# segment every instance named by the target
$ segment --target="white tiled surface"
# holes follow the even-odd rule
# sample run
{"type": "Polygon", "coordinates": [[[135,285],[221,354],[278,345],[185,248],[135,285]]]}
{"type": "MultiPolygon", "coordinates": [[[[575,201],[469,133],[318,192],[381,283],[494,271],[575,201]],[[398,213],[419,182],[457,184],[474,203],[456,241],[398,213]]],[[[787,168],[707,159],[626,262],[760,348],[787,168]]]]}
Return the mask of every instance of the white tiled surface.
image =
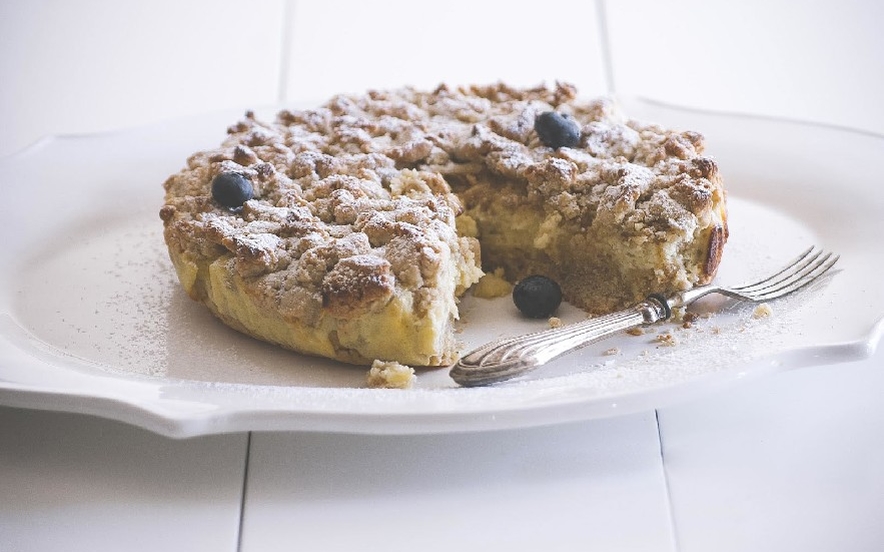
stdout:
{"type": "Polygon", "coordinates": [[[781,117],[846,126],[884,134],[884,40],[879,26],[884,19],[884,2],[861,0],[795,2],[791,0],[750,0],[735,2],[699,0],[627,0],[606,2],[615,88],[618,93],[639,95],[683,106],[781,117]]]}
{"type": "Polygon", "coordinates": [[[754,0],[734,2],[624,0],[615,2],[515,1],[474,2],[457,0],[435,5],[394,0],[379,2],[260,0],[244,5],[233,0],[161,0],[145,3],[81,0],[77,2],[9,0],[0,6],[0,156],[17,150],[46,134],[102,131],[208,110],[252,107],[287,101],[314,101],[338,92],[410,84],[431,88],[440,82],[487,82],[502,78],[519,85],[559,79],[576,83],[587,96],[613,90],[620,94],[638,95],[685,106],[810,120],[884,133],[884,39],[877,26],[884,18],[884,4],[868,0],[797,3],[786,0],[754,0]],[[612,80],[606,70],[609,51],[612,80]]]}
{"type": "Polygon", "coordinates": [[[208,0],[128,2],[109,0],[78,0],[74,3],[55,0],[8,0],[0,4],[0,155],[11,153],[47,134],[96,132],[128,127],[186,114],[240,106],[265,105],[276,101],[281,64],[283,27],[281,20],[284,0],[255,0],[247,3],[208,0]]]}
{"type": "Polygon", "coordinates": [[[774,552],[843,550],[870,551],[884,550],[884,527],[881,522],[884,505],[884,410],[881,399],[884,388],[884,349],[869,361],[805,369],[768,378],[689,404],[659,411],[665,469],[671,496],[679,552],[732,551],[774,552]]]}
{"type": "Polygon", "coordinates": [[[7,552],[83,551],[98,552],[177,550],[216,552],[237,550],[242,486],[247,450],[247,435],[213,436],[184,441],[172,441],[126,425],[84,416],[0,408],[0,550],[7,552]]]}
{"type": "MultiPolygon", "coordinates": [[[[875,551],[884,549],[880,519],[884,506],[884,405],[878,399],[884,386],[884,350],[866,362],[786,373],[659,412],[661,446],[653,413],[551,428],[478,435],[374,438],[342,435],[254,434],[171,441],[123,425],[83,416],[0,409],[0,550],[183,550],[366,549],[385,537],[391,549],[496,549],[503,543],[513,549],[729,551],[875,551]]],[[[693,107],[810,120],[884,133],[883,4],[871,1],[793,3],[786,0],[724,2],[631,0],[575,4],[564,2],[429,3],[262,0],[245,5],[234,0],[136,3],[84,0],[76,2],[11,0],[0,4],[0,155],[8,154],[49,133],[91,132],[125,127],[189,113],[316,99],[333,92],[409,83],[432,87],[436,82],[506,79],[520,84],[555,78],[576,82],[588,95],[610,90],[693,107]]]]}
{"type": "Polygon", "coordinates": [[[532,85],[559,80],[575,83],[587,94],[603,94],[606,89],[594,2],[503,0],[480,2],[472,0],[451,0],[433,5],[401,0],[378,2],[352,2],[344,0],[295,2],[293,12],[290,57],[288,67],[287,98],[293,100],[315,100],[343,92],[359,92],[369,88],[399,87],[409,85],[432,89],[442,82],[457,84],[490,82],[500,80],[519,85],[532,85]],[[334,21],[333,31],[327,26],[334,21]]]}
{"type": "Polygon", "coordinates": [[[248,459],[245,434],[172,441],[121,424],[83,416],[0,408],[0,550],[292,550],[484,550],[505,547],[511,550],[565,550],[820,552],[843,550],[874,552],[884,548],[880,514],[884,509],[884,415],[879,398],[884,387],[884,349],[865,362],[798,370],[758,380],[658,412],[661,447],[654,413],[552,427],[494,433],[413,437],[252,433],[248,459]]]}
{"type": "Polygon", "coordinates": [[[407,437],[298,434],[254,434],[252,440],[242,540],[244,552],[276,550],[354,550],[357,542],[363,550],[413,551],[558,550],[609,550],[662,551],[673,550],[665,483],[662,475],[655,417],[649,414],[547,428],[479,434],[407,437]]]}

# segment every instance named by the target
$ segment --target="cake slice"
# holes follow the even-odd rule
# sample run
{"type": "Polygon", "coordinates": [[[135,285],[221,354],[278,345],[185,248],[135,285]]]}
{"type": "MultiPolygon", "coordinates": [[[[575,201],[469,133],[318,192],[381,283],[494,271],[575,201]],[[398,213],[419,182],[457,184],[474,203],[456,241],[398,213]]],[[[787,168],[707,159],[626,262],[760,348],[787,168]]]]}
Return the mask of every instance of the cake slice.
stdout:
{"type": "Polygon", "coordinates": [[[725,194],[716,164],[703,154],[703,138],[695,132],[678,132],[626,119],[609,100],[581,100],[571,85],[519,89],[497,84],[421,91],[410,88],[334,98],[317,109],[280,112],[274,122],[261,122],[251,113],[228,130],[228,137],[218,148],[191,155],[185,168],[165,181],[165,203],[160,212],[170,256],[184,290],[230,326],[253,336],[302,353],[367,365],[378,359],[422,366],[448,365],[458,357],[452,324],[458,319],[457,299],[489,269],[513,281],[536,272],[556,279],[570,302],[592,312],[605,312],[640,300],[650,293],[673,292],[712,280],[727,236],[725,194]],[[536,122],[555,118],[552,131],[536,122]]]}

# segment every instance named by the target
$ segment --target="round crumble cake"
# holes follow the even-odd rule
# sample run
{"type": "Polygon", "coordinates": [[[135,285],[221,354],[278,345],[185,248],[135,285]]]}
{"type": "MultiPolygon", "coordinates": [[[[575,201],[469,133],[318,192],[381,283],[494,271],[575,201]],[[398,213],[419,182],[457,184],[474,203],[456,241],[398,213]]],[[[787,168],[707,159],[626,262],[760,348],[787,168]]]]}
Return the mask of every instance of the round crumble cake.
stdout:
{"type": "Polygon", "coordinates": [[[501,83],[487,86],[441,87],[429,92],[408,88],[336,97],[317,109],[280,112],[274,122],[261,122],[251,112],[231,128],[221,147],[191,155],[185,168],[165,181],[164,237],[183,289],[227,324],[250,335],[303,353],[368,365],[377,359],[424,366],[448,365],[458,357],[452,324],[458,317],[457,299],[488,270],[514,281],[537,272],[557,280],[567,301],[596,314],[643,300],[649,293],[669,293],[709,282],[715,274],[727,236],[726,196],[715,161],[703,155],[703,136],[627,119],[610,99],[579,100],[574,86],[558,83],[554,87],[514,88],[501,83]],[[536,123],[553,113],[553,131],[536,123]],[[567,130],[555,143],[556,125],[567,130]]]}

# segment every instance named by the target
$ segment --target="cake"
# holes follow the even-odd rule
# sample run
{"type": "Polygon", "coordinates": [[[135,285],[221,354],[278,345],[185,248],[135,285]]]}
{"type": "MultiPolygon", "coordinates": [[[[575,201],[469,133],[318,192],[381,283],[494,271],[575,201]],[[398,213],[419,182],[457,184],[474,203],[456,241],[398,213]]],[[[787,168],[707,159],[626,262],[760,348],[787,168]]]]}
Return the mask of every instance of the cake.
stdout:
{"type": "Polygon", "coordinates": [[[702,135],[627,119],[611,99],[581,99],[571,84],[518,88],[499,83],[485,86],[439,87],[432,91],[409,88],[336,96],[317,109],[279,111],[274,121],[261,121],[251,112],[231,127],[220,147],[192,154],[182,170],[165,180],[165,203],[160,212],[170,257],[184,290],[228,325],[250,335],[299,352],[367,366],[380,359],[416,366],[445,366],[455,361],[458,353],[453,331],[459,298],[488,271],[511,282],[538,273],[558,281],[567,301],[592,313],[607,312],[644,299],[650,293],[671,293],[709,282],[715,275],[728,234],[725,192],[716,163],[705,154],[702,135]],[[552,138],[541,121],[554,115],[552,138]]]}

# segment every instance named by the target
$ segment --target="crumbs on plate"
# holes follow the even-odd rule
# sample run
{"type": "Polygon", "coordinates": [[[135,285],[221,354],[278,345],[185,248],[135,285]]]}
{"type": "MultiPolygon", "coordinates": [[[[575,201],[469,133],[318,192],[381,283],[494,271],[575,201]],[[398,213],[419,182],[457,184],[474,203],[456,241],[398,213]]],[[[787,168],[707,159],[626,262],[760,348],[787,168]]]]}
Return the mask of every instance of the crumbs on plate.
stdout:
{"type": "Polygon", "coordinates": [[[474,296],[489,299],[506,296],[512,294],[513,285],[504,278],[504,272],[502,268],[498,268],[492,272],[484,274],[474,286],[472,292],[474,296]]]}
{"type": "Polygon", "coordinates": [[[413,368],[395,361],[390,361],[374,360],[370,369],[367,374],[366,379],[368,387],[373,388],[400,389],[407,389],[412,387],[416,379],[415,372],[413,368]]]}
{"type": "Polygon", "coordinates": [[[752,315],[754,319],[768,318],[773,314],[773,310],[768,303],[759,303],[755,308],[752,315]]]}

